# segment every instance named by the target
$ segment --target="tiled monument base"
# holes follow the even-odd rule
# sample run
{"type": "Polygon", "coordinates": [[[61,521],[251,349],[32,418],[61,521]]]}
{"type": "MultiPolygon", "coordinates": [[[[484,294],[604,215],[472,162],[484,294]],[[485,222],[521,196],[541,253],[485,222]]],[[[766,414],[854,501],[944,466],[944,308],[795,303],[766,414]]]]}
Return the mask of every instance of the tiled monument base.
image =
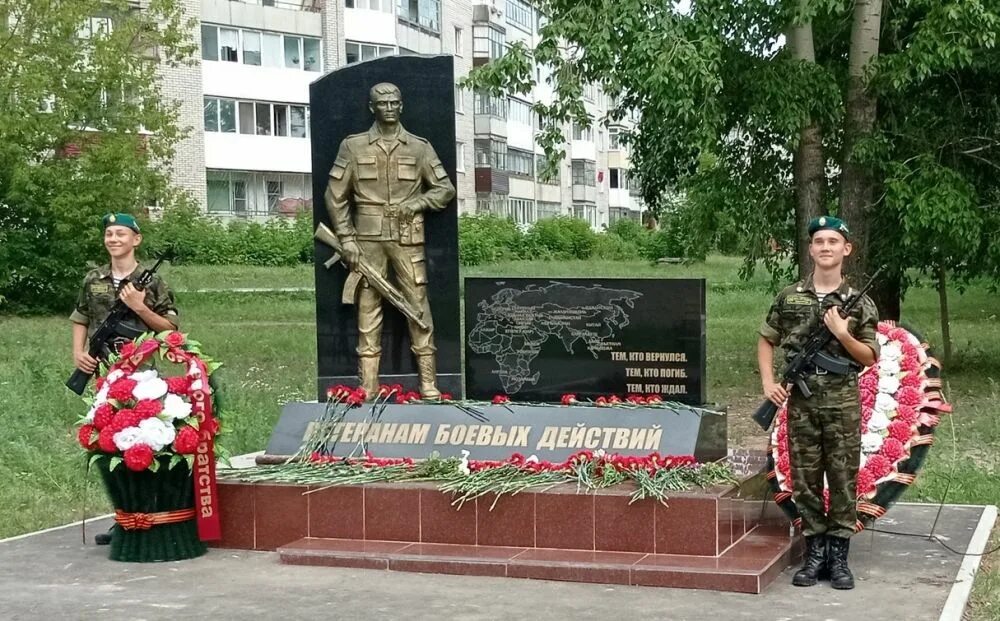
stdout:
{"type": "Polygon", "coordinates": [[[793,544],[786,519],[762,495],[760,476],[737,486],[674,493],[665,505],[649,499],[630,504],[628,488],[604,490],[594,494],[577,494],[573,485],[503,497],[487,496],[453,507],[452,498],[430,484],[383,484],[321,488],[301,486],[222,481],[219,487],[224,538],[219,547],[278,551],[283,563],[471,575],[513,577],[759,593],[793,561],[793,544]]]}

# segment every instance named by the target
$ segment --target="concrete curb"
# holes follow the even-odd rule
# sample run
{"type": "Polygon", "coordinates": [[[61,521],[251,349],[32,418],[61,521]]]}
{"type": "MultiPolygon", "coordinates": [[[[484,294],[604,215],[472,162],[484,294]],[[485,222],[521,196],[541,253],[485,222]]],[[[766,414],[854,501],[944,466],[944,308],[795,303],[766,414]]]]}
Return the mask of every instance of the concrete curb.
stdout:
{"type": "Polygon", "coordinates": [[[953,585],[938,621],[961,621],[963,617],[972,589],[975,576],[981,564],[982,556],[988,544],[993,527],[997,520],[998,510],[997,505],[988,505],[984,509],[979,522],[969,544],[953,585]]]}

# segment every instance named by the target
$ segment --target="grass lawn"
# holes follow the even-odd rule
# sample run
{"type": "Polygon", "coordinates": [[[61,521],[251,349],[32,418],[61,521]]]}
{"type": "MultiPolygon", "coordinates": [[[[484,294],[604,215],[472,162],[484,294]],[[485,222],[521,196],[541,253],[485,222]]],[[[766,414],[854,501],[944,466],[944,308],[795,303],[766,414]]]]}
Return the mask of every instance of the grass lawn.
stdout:
{"type": "MultiPolygon", "coordinates": [[[[314,398],[316,350],[312,291],[272,293],[195,293],[197,289],[276,288],[312,287],[313,267],[255,268],[240,266],[169,266],[163,273],[177,292],[183,330],[202,342],[206,353],[226,364],[220,372],[231,434],[224,441],[234,454],[262,449],[284,402],[314,398]]],[[[79,519],[85,509],[90,514],[105,512],[108,507],[96,477],[84,477],[85,460],[75,441],[73,423],[86,407],[62,385],[71,370],[69,321],[64,317],[0,318],[0,427],[6,431],[0,444],[0,503],[8,518],[0,522],[0,538],[79,519]]],[[[945,368],[946,392],[955,406],[955,416],[943,422],[930,458],[905,500],[915,501],[992,504],[1000,502],[1000,323],[994,296],[984,287],[971,287],[964,292],[950,291],[954,360],[945,368]]],[[[769,277],[761,272],[748,282],[738,280],[739,259],[714,257],[701,264],[656,266],[638,262],[534,262],[498,264],[465,269],[465,276],[596,277],[703,277],[708,279],[708,400],[730,405],[730,445],[762,448],[766,440],[747,418],[761,397],[755,359],[756,329],[772,298],[769,277]]],[[[933,344],[941,342],[936,290],[919,287],[910,291],[903,305],[904,321],[933,344]]],[[[973,596],[977,618],[996,618],[1000,613],[1000,561],[988,559],[973,596]]]]}

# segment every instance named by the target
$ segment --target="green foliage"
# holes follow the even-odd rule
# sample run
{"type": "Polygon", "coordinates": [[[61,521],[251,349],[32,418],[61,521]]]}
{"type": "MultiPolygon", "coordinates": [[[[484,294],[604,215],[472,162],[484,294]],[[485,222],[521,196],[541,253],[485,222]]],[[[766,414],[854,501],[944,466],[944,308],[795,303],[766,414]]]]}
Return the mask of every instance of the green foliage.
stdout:
{"type": "Polygon", "coordinates": [[[487,214],[483,215],[475,215],[463,214],[459,220],[459,237],[460,261],[462,265],[475,265],[522,258],[524,243],[524,236],[516,224],[510,219],[487,214]]]}
{"type": "Polygon", "coordinates": [[[528,256],[557,260],[574,259],[586,259],[591,257],[598,243],[598,236],[584,220],[567,216],[557,216],[538,220],[525,236],[525,246],[528,256]]]}
{"type": "Polygon", "coordinates": [[[135,212],[154,200],[167,207],[178,201],[177,193],[168,187],[165,169],[180,134],[176,126],[176,106],[161,103],[157,62],[150,60],[147,50],[156,50],[160,62],[185,63],[195,49],[190,39],[191,28],[176,0],[156,0],[137,12],[128,0],[7,0],[0,11],[0,92],[5,102],[0,107],[0,261],[0,300],[3,312],[65,311],[71,304],[88,261],[103,259],[99,217],[110,211],[135,212]],[[114,29],[79,35],[80,27],[97,15],[112,16],[114,29]]]}
{"type": "Polygon", "coordinates": [[[223,265],[236,264],[260,266],[286,266],[311,262],[313,258],[312,217],[308,212],[299,212],[294,219],[274,218],[263,223],[234,220],[226,224],[217,219],[203,215],[194,207],[186,206],[164,211],[163,219],[144,225],[144,248],[146,256],[153,256],[169,248],[173,251],[173,263],[182,264],[223,265]]]}

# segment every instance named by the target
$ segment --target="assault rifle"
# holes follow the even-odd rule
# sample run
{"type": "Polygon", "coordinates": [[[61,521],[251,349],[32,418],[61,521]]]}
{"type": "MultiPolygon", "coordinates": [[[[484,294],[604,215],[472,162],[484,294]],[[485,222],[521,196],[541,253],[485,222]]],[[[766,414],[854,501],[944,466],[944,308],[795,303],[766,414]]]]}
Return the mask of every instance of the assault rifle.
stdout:
{"type": "MultiPolygon", "coordinates": [[[[823,350],[834,337],[821,318],[819,325],[810,336],[805,345],[786,366],[783,371],[780,382],[783,386],[795,385],[804,397],[809,398],[813,395],[805,381],[807,375],[817,369],[821,369],[825,372],[845,376],[856,365],[853,361],[828,354],[823,350]]],[[[771,400],[766,399],[752,416],[754,421],[766,431],[771,427],[778,408],[771,400]]],[[[883,269],[880,268],[862,289],[850,298],[838,311],[844,317],[848,316],[874,284],[876,278],[883,269]]]]}
{"type": "MultiPolygon", "coordinates": [[[[400,311],[406,317],[425,331],[429,328],[427,324],[423,319],[423,311],[413,307],[396,287],[367,262],[362,255],[354,269],[350,271],[342,292],[342,304],[354,304],[357,298],[357,289],[363,276],[370,286],[400,311]]],[[[324,224],[320,222],[314,234],[315,239],[335,250],[333,256],[323,263],[327,270],[342,259],[343,249],[338,237],[324,224]]]]}
{"type": "MultiPolygon", "coordinates": [[[[127,326],[122,323],[133,311],[119,298],[115,302],[109,314],[95,331],[88,344],[88,354],[95,359],[103,356],[105,348],[114,337],[123,337],[129,339],[134,339],[143,333],[127,326]]],[[[94,375],[76,368],[66,383],[68,388],[78,395],[82,395],[92,375],[94,375]]],[[[153,267],[143,271],[133,285],[136,289],[141,291],[148,286],[157,270],[168,255],[164,253],[157,260],[153,267]]]]}

